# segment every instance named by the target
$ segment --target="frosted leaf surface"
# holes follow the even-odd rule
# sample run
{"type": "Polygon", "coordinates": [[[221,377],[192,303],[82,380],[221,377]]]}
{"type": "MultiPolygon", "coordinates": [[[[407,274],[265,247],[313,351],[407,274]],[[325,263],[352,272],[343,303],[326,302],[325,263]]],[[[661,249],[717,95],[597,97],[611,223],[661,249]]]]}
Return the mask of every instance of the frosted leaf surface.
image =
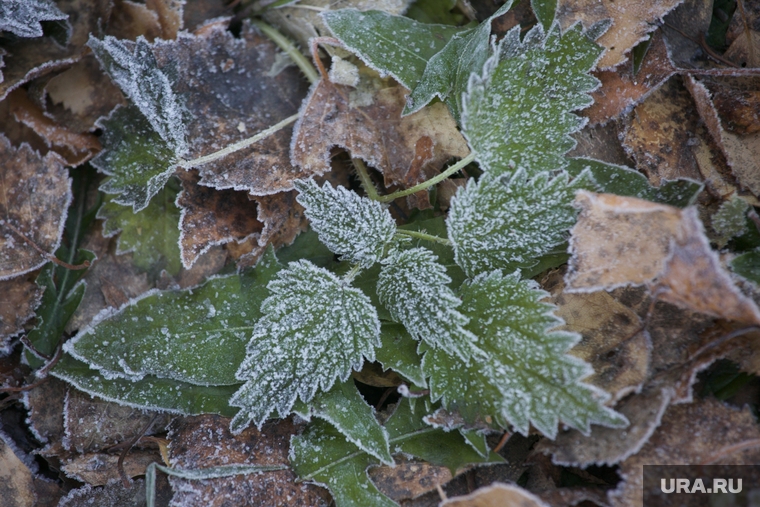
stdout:
{"type": "Polygon", "coordinates": [[[389,322],[382,322],[381,335],[382,346],[376,352],[377,361],[386,369],[392,369],[406,378],[417,386],[422,387],[427,387],[426,379],[421,367],[421,358],[417,351],[418,343],[401,324],[389,322]]]}
{"type": "Polygon", "coordinates": [[[393,319],[403,324],[413,337],[420,339],[434,347],[442,349],[463,359],[469,358],[472,344],[477,337],[465,328],[469,320],[456,308],[462,303],[448,286],[451,280],[444,267],[438,263],[435,254],[424,248],[414,248],[408,250],[392,253],[384,262],[378,279],[377,290],[380,300],[390,311],[393,319]]]}
{"type": "Polygon", "coordinates": [[[179,189],[167,185],[151,199],[147,207],[136,213],[130,208],[116,203],[107,195],[104,203],[98,211],[97,218],[103,220],[103,236],[107,238],[119,235],[116,252],[117,255],[134,252],[134,264],[139,268],[146,271],[160,264],[173,276],[178,274],[181,268],[179,244],[180,233],[178,227],[181,210],[174,204],[179,189]]]}
{"type": "MultiPolygon", "coordinates": [[[[377,460],[347,441],[334,427],[323,421],[316,421],[310,425],[302,435],[294,437],[291,442],[291,461],[293,468],[302,480],[325,486],[330,490],[337,507],[361,506],[376,507],[397,507],[396,503],[380,492],[367,476],[366,471],[369,466],[378,464],[377,460]]],[[[500,457],[492,453],[487,457],[482,457],[456,432],[445,432],[427,425],[422,419],[425,414],[421,407],[413,408],[408,401],[402,401],[385,424],[392,453],[403,453],[421,458],[433,464],[446,466],[454,470],[471,463],[503,462],[500,457]]]]}
{"type": "Polygon", "coordinates": [[[150,375],[201,385],[230,385],[239,383],[235,374],[245,353],[245,347],[256,322],[261,315],[259,308],[266,295],[266,286],[280,267],[271,250],[254,269],[239,275],[215,278],[195,289],[178,291],[150,291],[132,301],[117,312],[105,310],[98,315],[90,326],[82,330],[65,345],[65,350],[76,358],[103,372],[104,376],[137,380],[150,375]]]}
{"type": "Polygon", "coordinates": [[[88,44],[108,75],[116,82],[124,93],[145,117],[153,129],[177,156],[181,156],[188,150],[185,122],[186,113],[173,87],[171,72],[166,69],[159,69],[150,44],[140,36],[136,42],[122,41],[110,36],[100,40],[91,36],[88,44]]]}
{"type": "Polygon", "coordinates": [[[375,309],[368,297],[330,272],[307,261],[297,261],[278,273],[278,278],[268,284],[270,295],[261,306],[263,317],[257,322],[247,348],[247,354],[237,373],[237,379],[247,382],[233,396],[229,403],[242,409],[232,421],[232,431],[241,431],[252,421],[259,427],[274,410],[283,417],[290,412],[297,398],[308,403],[318,391],[331,389],[336,380],[346,381],[353,369],[360,369],[365,357],[372,362],[375,357],[375,349],[379,344],[380,323],[375,309]]]}
{"type": "Polygon", "coordinates": [[[368,405],[357,389],[353,379],[349,380],[338,384],[328,391],[318,393],[307,405],[302,402],[297,403],[294,411],[308,420],[312,415],[331,423],[347,440],[375,458],[386,464],[394,464],[389,451],[388,433],[376,418],[374,408],[368,405]]]}
{"type": "Polygon", "coordinates": [[[31,38],[40,37],[44,35],[42,26],[40,22],[66,20],[69,16],[61,12],[51,0],[3,0],[0,4],[0,31],[8,31],[20,37],[31,38]]]}
{"type": "Polygon", "coordinates": [[[520,169],[512,176],[507,175],[499,179],[484,179],[478,182],[471,180],[467,186],[459,191],[452,203],[447,222],[449,236],[454,247],[456,261],[469,276],[496,269],[502,269],[508,272],[521,268],[528,268],[536,264],[541,256],[551,251],[566,240],[567,232],[574,223],[578,212],[572,205],[577,189],[594,188],[594,183],[587,170],[570,182],[567,173],[562,173],[550,180],[549,173],[542,173],[529,180],[524,170],[520,169]]]}
{"type": "Polygon", "coordinates": [[[746,201],[734,195],[731,199],[721,204],[720,209],[712,216],[712,228],[718,235],[719,246],[723,247],[733,238],[742,235],[747,229],[747,219],[746,217],[749,205],[746,201]]]}
{"type": "Polygon", "coordinates": [[[499,270],[479,275],[462,287],[462,312],[471,319],[468,328],[478,334],[477,352],[467,364],[441,350],[428,350],[423,361],[423,368],[428,376],[432,399],[442,399],[445,408],[455,409],[470,423],[482,420],[503,428],[511,427],[527,436],[531,424],[549,438],[555,438],[560,421],[587,434],[591,422],[620,428],[628,423],[624,417],[603,405],[609,395],[581,381],[593,371],[586,363],[565,353],[581,338],[577,334],[550,330],[563,322],[552,314],[553,305],[540,302],[547,294],[537,288],[535,282],[520,280],[519,273],[504,276],[499,270]]]}
{"type": "Polygon", "coordinates": [[[602,50],[581,31],[579,24],[560,36],[557,24],[547,33],[538,24],[520,40],[520,27],[510,30],[497,46],[495,54],[470,78],[464,100],[462,115],[463,132],[478,156],[478,161],[489,177],[495,177],[522,167],[531,176],[544,171],[561,169],[567,165],[564,154],[576,145],[570,135],[580,129],[585,121],[571,113],[593,103],[589,93],[598,86],[598,80],[588,74],[595,64],[602,50]]]}
{"type": "Polygon", "coordinates": [[[380,260],[386,247],[392,240],[396,230],[396,224],[387,208],[380,203],[361,196],[343,187],[333,188],[328,181],[321,188],[312,180],[295,182],[295,187],[300,193],[296,200],[305,208],[306,216],[322,242],[333,252],[342,256],[342,260],[346,260],[366,268],[380,260]]]}
{"type": "Polygon", "coordinates": [[[557,10],[558,4],[558,0],[531,0],[531,5],[532,9],[535,14],[538,21],[546,32],[548,31],[553,24],[557,10]]]}

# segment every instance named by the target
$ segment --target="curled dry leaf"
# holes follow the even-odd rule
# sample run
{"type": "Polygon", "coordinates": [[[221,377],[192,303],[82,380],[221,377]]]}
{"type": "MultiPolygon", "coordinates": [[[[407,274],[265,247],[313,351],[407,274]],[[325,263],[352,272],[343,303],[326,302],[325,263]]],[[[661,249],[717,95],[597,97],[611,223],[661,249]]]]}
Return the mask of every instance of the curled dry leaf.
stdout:
{"type": "Polygon", "coordinates": [[[571,231],[570,250],[572,254],[566,279],[568,292],[586,292],[629,285],[646,285],[655,293],[657,298],[697,312],[749,324],[760,324],[760,312],[752,300],[742,294],[722,267],[716,253],[711,250],[695,208],[680,209],[634,198],[580,191],[576,197],[576,205],[582,209],[578,221],[571,231]]]}
{"type": "Polygon", "coordinates": [[[558,5],[557,17],[563,30],[580,21],[586,29],[603,20],[612,19],[612,25],[596,42],[607,49],[598,64],[598,68],[605,69],[613,67],[627,60],[627,53],[657,27],[656,23],[684,0],[651,0],[632,2],[617,2],[613,0],[559,0],[558,5]]]}
{"type": "Polygon", "coordinates": [[[35,314],[35,310],[41,300],[42,292],[39,286],[33,281],[32,277],[19,277],[9,280],[0,281],[0,356],[10,354],[10,343],[12,338],[24,330],[24,326],[35,314]]]}
{"type": "Polygon", "coordinates": [[[643,490],[642,485],[643,465],[684,465],[713,464],[754,465],[760,462],[760,428],[749,406],[739,409],[733,408],[715,399],[707,398],[691,404],[672,405],[663,416],[661,425],[639,452],[620,464],[620,474],[623,479],[616,490],[611,491],[608,496],[612,507],[628,507],[634,505],[642,505],[643,490]]]}
{"type": "Polygon", "coordinates": [[[445,500],[439,504],[439,507],[499,507],[508,506],[531,507],[548,507],[548,505],[538,497],[526,490],[517,486],[498,483],[493,483],[492,485],[481,488],[468,495],[450,498],[445,500]]]}
{"type": "Polygon", "coordinates": [[[0,181],[0,263],[0,280],[11,278],[32,271],[48,261],[28,240],[32,242],[44,252],[52,254],[60,244],[67,209],[72,199],[70,180],[62,159],[56,153],[49,153],[43,157],[23,143],[19,148],[13,147],[5,136],[0,135],[0,165],[3,169],[0,181]]]}

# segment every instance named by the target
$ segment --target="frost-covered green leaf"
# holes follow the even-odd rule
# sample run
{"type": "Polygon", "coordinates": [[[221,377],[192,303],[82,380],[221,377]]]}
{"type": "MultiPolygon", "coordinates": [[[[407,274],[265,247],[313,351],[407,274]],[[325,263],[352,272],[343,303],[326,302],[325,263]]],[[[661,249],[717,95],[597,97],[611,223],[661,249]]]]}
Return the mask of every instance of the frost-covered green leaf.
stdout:
{"type": "Polygon", "coordinates": [[[684,208],[693,204],[704,186],[700,182],[688,179],[679,179],[671,181],[665,180],[660,187],[652,187],[645,176],[637,171],[623,166],[615,165],[591,159],[575,158],[569,160],[567,171],[575,178],[585,170],[590,171],[599,192],[634,197],[684,208]]]}
{"type": "Polygon", "coordinates": [[[712,228],[717,234],[718,246],[722,248],[733,238],[741,235],[747,230],[746,221],[746,215],[750,205],[744,200],[734,195],[730,200],[724,202],[712,218],[712,228]]]}
{"type": "Polygon", "coordinates": [[[462,302],[447,285],[452,281],[447,275],[444,267],[438,263],[435,254],[424,248],[413,248],[408,250],[393,252],[383,262],[383,266],[378,279],[377,292],[383,305],[387,307],[394,320],[404,325],[412,336],[466,360],[470,355],[475,336],[465,328],[469,320],[457,308],[462,302]]]}
{"type": "Polygon", "coordinates": [[[558,4],[558,0],[531,0],[531,6],[538,21],[546,32],[548,31],[554,22],[558,4]]]}
{"type": "Polygon", "coordinates": [[[376,352],[376,359],[386,370],[391,369],[405,377],[419,387],[427,387],[426,379],[421,367],[421,357],[417,352],[418,343],[401,324],[383,321],[381,329],[381,346],[376,352]]]}
{"type": "Polygon", "coordinates": [[[185,118],[186,112],[172,86],[173,76],[171,70],[159,69],[150,45],[143,37],[138,37],[136,42],[120,40],[108,35],[102,41],[91,36],[88,44],[106,72],[145,117],[152,128],[177,156],[183,156],[187,150],[185,118]]]}
{"type": "Polygon", "coordinates": [[[760,285],[760,250],[754,250],[740,255],[733,259],[730,264],[732,271],[753,282],[760,285]]]}
{"type": "Polygon", "coordinates": [[[225,385],[240,384],[235,374],[245,354],[245,348],[255,324],[261,315],[259,308],[267,293],[266,287],[281,267],[270,249],[255,268],[241,274],[211,279],[200,287],[188,290],[149,291],[118,310],[105,310],[96,317],[91,325],[81,331],[65,345],[65,350],[74,357],[101,371],[104,376],[137,380],[149,375],[200,385],[225,385]]]}
{"type": "Polygon", "coordinates": [[[106,118],[99,121],[97,125],[103,129],[101,140],[103,150],[90,163],[108,176],[101,185],[100,189],[105,193],[118,195],[112,201],[127,206],[132,206],[135,212],[145,208],[153,197],[162,189],[176,168],[176,159],[173,149],[154,130],[136,106],[130,105],[125,107],[119,106],[106,118]]]}
{"type": "MultiPolygon", "coordinates": [[[[361,506],[372,507],[394,507],[398,505],[381,493],[366,475],[366,468],[379,462],[346,440],[334,427],[323,421],[316,421],[310,425],[302,435],[293,438],[291,442],[291,465],[301,479],[325,486],[330,490],[337,507],[361,506]]],[[[419,406],[415,412],[407,400],[403,400],[386,423],[392,453],[403,453],[423,459],[435,464],[457,469],[472,463],[490,463],[503,461],[499,456],[492,453],[486,458],[482,457],[455,432],[447,432],[427,426],[422,419],[424,413],[419,406]]]]}
{"type": "Polygon", "coordinates": [[[298,202],[304,206],[306,216],[310,221],[312,229],[316,231],[321,241],[333,252],[342,256],[342,260],[347,260],[366,268],[380,260],[386,247],[393,239],[396,229],[395,221],[385,206],[380,203],[361,196],[342,187],[333,188],[328,181],[320,188],[313,180],[295,182],[294,186],[299,191],[298,202]]]}
{"type": "Polygon", "coordinates": [[[467,17],[463,13],[458,10],[454,11],[459,0],[415,0],[409,7],[405,13],[406,17],[410,18],[423,23],[450,25],[460,25],[467,21],[467,17]]]}
{"type": "Polygon", "coordinates": [[[132,207],[117,204],[112,198],[107,197],[105,202],[98,211],[97,218],[104,220],[103,225],[104,238],[119,235],[116,253],[118,255],[134,251],[134,264],[139,268],[145,270],[165,269],[172,275],[178,274],[181,268],[179,241],[180,232],[179,227],[180,211],[175,202],[180,187],[169,184],[159,191],[150,201],[147,207],[134,214],[132,207]]]}
{"type": "Polygon", "coordinates": [[[495,54],[470,79],[464,101],[462,115],[463,131],[488,177],[496,177],[523,167],[529,176],[564,168],[567,164],[564,155],[576,144],[570,135],[580,129],[586,121],[571,113],[592,103],[589,93],[598,86],[598,80],[589,74],[603,50],[585,35],[579,23],[560,36],[559,26],[555,24],[546,35],[540,24],[533,28],[520,41],[520,26],[510,30],[497,46],[495,54]]]}
{"type": "Polygon", "coordinates": [[[307,404],[299,401],[294,408],[294,412],[308,420],[312,415],[320,418],[332,424],[347,440],[355,445],[360,449],[386,464],[392,464],[393,460],[390,454],[387,430],[376,419],[374,408],[368,405],[357,389],[353,380],[336,384],[333,388],[328,391],[319,393],[307,404]]]}
{"type": "Polygon", "coordinates": [[[247,354],[236,376],[245,383],[229,402],[242,409],[231,423],[234,431],[241,431],[252,421],[259,426],[275,411],[282,417],[290,412],[297,398],[308,403],[319,389],[328,391],[337,380],[346,381],[352,369],[360,369],[365,357],[372,362],[375,357],[375,348],[380,345],[380,324],[375,309],[367,296],[330,272],[307,261],[293,262],[278,273],[278,278],[268,284],[270,295],[261,306],[263,316],[256,325],[247,347],[247,354]]]}
{"type": "Polygon", "coordinates": [[[382,11],[359,11],[355,9],[341,9],[322,12],[322,17],[334,36],[368,65],[385,75],[390,75],[408,89],[412,89],[422,77],[429,61],[435,54],[442,50],[451,37],[464,29],[445,25],[421,23],[403,16],[395,16],[382,11]]]}
{"type": "Polygon", "coordinates": [[[589,365],[565,352],[580,339],[576,333],[550,330],[563,322],[552,314],[553,305],[539,301],[547,295],[532,281],[520,280],[519,273],[504,276],[499,270],[479,275],[461,288],[462,311],[471,319],[468,328],[478,335],[479,354],[474,353],[469,363],[465,363],[441,350],[428,350],[423,361],[423,368],[429,378],[432,399],[442,399],[445,408],[456,409],[468,422],[485,421],[504,428],[510,427],[526,436],[531,425],[552,439],[556,436],[559,421],[588,434],[590,422],[617,427],[628,424],[624,417],[602,405],[609,395],[581,381],[592,372],[589,365]]]}
{"type": "Polygon", "coordinates": [[[63,13],[51,0],[1,0],[0,5],[0,31],[10,32],[19,37],[32,38],[44,36],[41,21],[59,21],[68,19],[68,15],[63,13]]]}
{"type": "Polygon", "coordinates": [[[234,416],[237,410],[229,405],[228,400],[240,385],[224,386],[201,386],[180,381],[148,375],[138,380],[130,380],[122,378],[108,378],[98,371],[92,369],[85,363],[77,360],[65,353],[51,372],[52,375],[68,382],[80,390],[97,397],[124,405],[150,410],[156,410],[191,415],[214,413],[229,417],[234,416]]]}
{"type": "Polygon", "coordinates": [[[566,172],[550,179],[549,173],[541,173],[529,180],[525,171],[521,167],[512,176],[506,175],[498,179],[484,179],[480,182],[470,181],[467,186],[459,191],[452,203],[447,222],[450,239],[454,247],[456,261],[470,277],[500,268],[508,272],[534,266],[541,256],[551,251],[566,240],[567,232],[575,222],[578,210],[572,206],[576,191],[580,189],[594,189],[594,184],[589,172],[584,172],[570,182],[566,172]]]}

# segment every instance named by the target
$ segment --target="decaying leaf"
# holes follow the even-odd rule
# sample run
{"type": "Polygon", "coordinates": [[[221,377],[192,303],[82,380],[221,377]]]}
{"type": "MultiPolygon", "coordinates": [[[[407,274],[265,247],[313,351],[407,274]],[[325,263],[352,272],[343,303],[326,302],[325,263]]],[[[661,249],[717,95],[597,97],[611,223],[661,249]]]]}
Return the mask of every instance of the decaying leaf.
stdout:
{"type": "Polygon", "coordinates": [[[741,67],[745,67],[756,68],[760,67],[760,34],[758,30],[757,22],[760,17],[760,12],[755,4],[752,2],[743,1],[741,6],[737,6],[737,10],[730,23],[727,35],[727,42],[730,42],[730,47],[725,51],[724,57],[734,62],[741,67]]]}
{"type": "MultiPolygon", "coordinates": [[[[288,418],[260,429],[248,428],[238,435],[232,435],[229,430],[230,420],[216,416],[204,415],[179,420],[172,425],[170,435],[170,458],[173,466],[183,469],[198,469],[231,464],[266,465],[287,465],[290,439],[300,428],[288,418]]],[[[329,497],[325,490],[303,483],[296,483],[294,471],[287,469],[259,474],[197,481],[190,481],[172,477],[170,481],[175,492],[173,501],[182,506],[219,507],[230,505],[294,505],[327,506],[329,497]]]]}
{"type": "Polygon", "coordinates": [[[648,285],[660,299],[695,311],[746,323],[760,323],[760,312],[751,300],[739,292],[729,276],[722,267],[716,254],[711,250],[695,208],[679,209],[633,198],[579,191],[575,201],[582,210],[570,240],[572,256],[566,280],[568,291],[585,292],[628,285],[648,285]]]}
{"type": "Polygon", "coordinates": [[[678,6],[664,18],[662,29],[670,56],[679,67],[705,67],[705,51],[700,41],[704,40],[710,26],[713,15],[713,8],[714,2],[710,0],[681,0],[678,6]]]}
{"type": "Polygon", "coordinates": [[[515,485],[510,485],[498,483],[493,483],[492,485],[478,489],[469,495],[449,498],[440,503],[440,507],[500,507],[504,506],[535,507],[548,507],[548,505],[538,497],[526,490],[515,485]]]}
{"type": "Polygon", "coordinates": [[[42,294],[40,288],[31,278],[27,277],[17,277],[13,279],[0,281],[0,356],[10,354],[10,343],[12,338],[24,330],[24,325],[34,316],[34,312],[39,303],[42,294]]]}
{"type": "Polygon", "coordinates": [[[4,506],[11,507],[33,507],[36,501],[34,493],[33,482],[33,475],[27,464],[23,461],[15,454],[13,445],[5,435],[0,434],[0,498],[3,498],[4,506]]]}
{"type": "Polygon", "coordinates": [[[34,270],[47,262],[47,258],[31,245],[30,240],[45,253],[52,254],[60,244],[67,210],[72,198],[70,180],[62,159],[56,153],[49,153],[43,157],[23,143],[19,148],[13,147],[5,136],[0,136],[0,167],[4,168],[0,182],[0,271],[0,280],[11,278],[34,270]]]}
{"type": "Polygon", "coordinates": [[[62,447],[61,441],[64,435],[63,417],[64,413],[64,404],[67,393],[67,385],[58,379],[51,378],[25,393],[24,403],[29,413],[27,421],[32,432],[39,441],[48,444],[48,448],[62,447]]]}
{"type": "Polygon", "coordinates": [[[612,26],[596,41],[607,49],[598,64],[601,69],[607,69],[626,61],[628,52],[651,32],[656,29],[656,23],[684,0],[678,0],[627,2],[617,2],[613,0],[560,0],[557,13],[557,18],[564,29],[579,21],[587,28],[601,21],[612,19],[612,26]]]}
{"type": "MultiPolygon", "coordinates": [[[[117,481],[121,482],[118,466],[119,454],[93,453],[78,454],[65,461],[61,468],[67,476],[92,486],[99,486],[106,485],[110,482],[117,481]]],[[[123,468],[127,476],[133,478],[144,475],[147,467],[152,463],[161,461],[161,456],[156,449],[151,450],[135,449],[130,451],[123,461],[123,468]]]]}
{"type": "Polygon", "coordinates": [[[140,479],[134,482],[126,489],[119,479],[114,479],[103,487],[93,487],[88,484],[80,488],[70,491],[60,502],[60,507],[88,507],[94,505],[107,505],[110,507],[137,507],[144,504],[145,500],[145,485],[144,480],[140,479]]]}
{"type": "Polygon", "coordinates": [[[34,38],[43,36],[43,28],[41,22],[46,21],[57,21],[66,20],[68,15],[61,12],[51,0],[6,0],[0,7],[0,31],[10,32],[20,37],[34,38]]]}
{"type": "Polygon", "coordinates": [[[435,489],[440,485],[446,484],[454,477],[450,469],[444,466],[431,464],[423,461],[411,459],[402,456],[397,458],[393,466],[386,465],[367,468],[367,475],[381,493],[397,502],[416,498],[435,489]]]}

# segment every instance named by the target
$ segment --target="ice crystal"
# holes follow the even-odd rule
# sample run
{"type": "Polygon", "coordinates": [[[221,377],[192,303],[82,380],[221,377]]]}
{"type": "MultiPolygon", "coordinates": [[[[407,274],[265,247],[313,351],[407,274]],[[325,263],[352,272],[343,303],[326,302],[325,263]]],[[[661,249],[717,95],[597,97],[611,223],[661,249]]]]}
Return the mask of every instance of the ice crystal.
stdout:
{"type": "Polygon", "coordinates": [[[68,15],[63,13],[51,0],[2,0],[0,4],[0,31],[8,31],[20,37],[33,38],[43,36],[43,28],[40,22],[47,21],[59,21],[68,19],[68,15]]]}

